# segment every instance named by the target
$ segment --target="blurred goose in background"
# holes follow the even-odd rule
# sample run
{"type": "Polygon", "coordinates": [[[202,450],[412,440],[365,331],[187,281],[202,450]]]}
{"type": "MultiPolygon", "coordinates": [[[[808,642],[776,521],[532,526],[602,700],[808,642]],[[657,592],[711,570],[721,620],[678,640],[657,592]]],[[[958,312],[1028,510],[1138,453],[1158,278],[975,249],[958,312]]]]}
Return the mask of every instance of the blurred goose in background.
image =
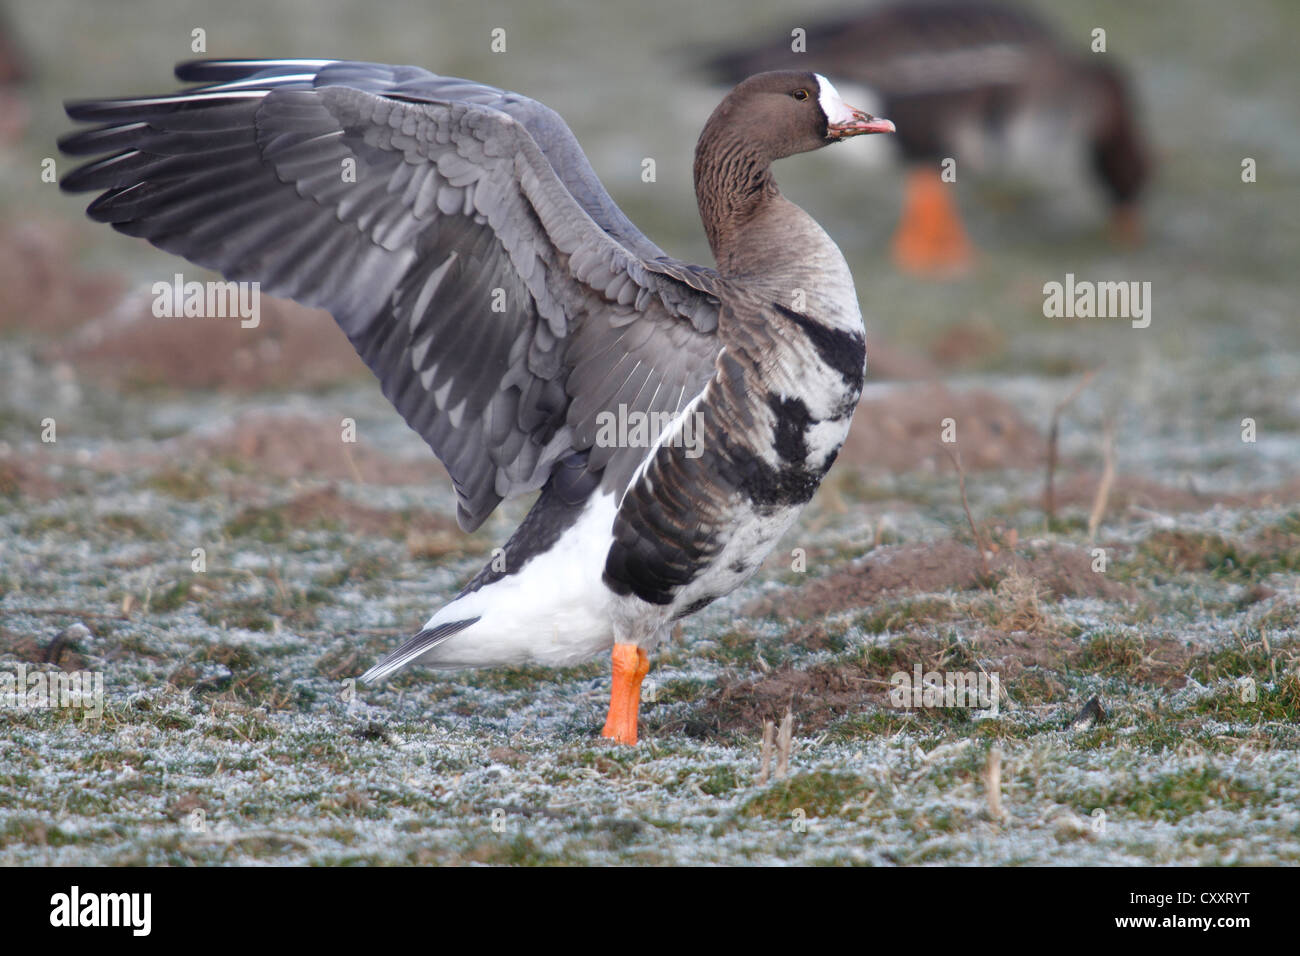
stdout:
{"type": "Polygon", "coordinates": [[[976,0],[926,0],[875,7],[862,13],[810,26],[794,20],[790,26],[806,26],[806,52],[793,52],[790,28],[783,27],[772,43],[725,53],[712,59],[711,68],[727,81],[761,70],[792,68],[819,70],[867,89],[865,107],[888,114],[898,125],[896,141],[909,167],[902,219],[893,243],[894,260],[905,270],[934,274],[962,271],[973,253],[951,193],[954,184],[940,180],[942,160],[952,156],[961,170],[1025,163],[1026,155],[1056,168],[1049,154],[1064,141],[1078,143],[1086,153],[1085,160],[1112,204],[1112,232],[1122,241],[1135,241],[1141,233],[1136,204],[1148,176],[1148,164],[1126,79],[1107,54],[1076,53],[1038,19],[1015,7],[976,0]]]}
{"type": "Polygon", "coordinates": [[[22,44],[10,25],[3,9],[0,9],[0,145],[18,142],[25,132],[30,116],[24,89],[30,78],[25,56],[22,51],[22,44]]]}
{"type": "Polygon", "coordinates": [[[68,104],[69,117],[95,125],[60,141],[69,154],[102,156],[67,175],[63,189],[100,192],[88,215],[233,279],[330,311],[408,424],[427,441],[452,476],[462,528],[476,530],[504,497],[540,490],[540,497],[499,554],[409,640],[363,676],[377,680],[414,661],[445,668],[534,663],[563,667],[612,649],[613,687],[604,736],[635,744],[640,689],[651,651],[674,624],[746,582],[815,492],[846,436],[864,379],[864,329],[851,276],[839,249],[813,219],[781,195],[769,167],[778,159],[894,126],[846,105],[826,78],[809,72],[768,72],[742,81],[716,108],[698,140],[693,171],[699,208],[717,270],[670,259],[623,215],[599,182],[569,129],[555,112],[524,96],[410,67],[317,60],[199,62],[178,67],[178,79],[205,84],[172,95],[68,104]],[[625,434],[603,434],[611,418],[631,426],[625,434]]]}

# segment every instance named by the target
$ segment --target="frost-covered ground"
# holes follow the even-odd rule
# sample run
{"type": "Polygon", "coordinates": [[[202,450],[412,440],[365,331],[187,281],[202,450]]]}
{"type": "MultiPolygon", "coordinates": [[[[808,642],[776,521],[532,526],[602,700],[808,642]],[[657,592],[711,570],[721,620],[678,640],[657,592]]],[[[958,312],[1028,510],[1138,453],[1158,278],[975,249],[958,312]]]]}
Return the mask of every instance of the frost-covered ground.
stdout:
{"type": "MultiPolygon", "coordinates": [[[[105,442],[82,464],[76,454],[25,446],[7,460],[37,465],[60,492],[42,501],[19,489],[3,498],[3,667],[99,671],[105,683],[103,718],[89,720],[74,709],[0,710],[0,851],[7,862],[1031,862],[1280,862],[1300,859],[1297,648],[1300,512],[1291,501],[1175,512],[1156,502],[1115,504],[1100,537],[1110,556],[1105,587],[1094,585],[1082,508],[1065,505],[1059,527],[1045,533],[1040,512],[1011,499],[1036,495],[1039,474],[985,471],[969,474],[972,510],[1000,546],[989,579],[962,577],[977,564],[951,475],[917,478],[919,500],[893,501],[866,477],[830,483],[758,580],[692,620],[656,660],[638,749],[613,749],[597,737],[607,697],[607,666],[404,675],[378,690],[347,683],[453,593],[520,514],[518,505],[473,539],[447,528],[410,532],[424,509],[450,513],[446,489],[262,475],[258,455],[219,464],[170,440],[105,442]],[[927,670],[999,672],[1006,695],[998,717],[974,717],[963,709],[900,711],[889,706],[887,680],[919,663],[927,670]],[[761,724],[790,705],[796,721],[789,777],[759,783],[761,724]],[[1068,729],[1075,712],[1095,694],[1110,716],[1094,729],[1068,729]],[[994,748],[1000,749],[1000,817],[992,814],[985,775],[994,748]],[[100,456],[156,458],[145,468],[96,469],[100,456]],[[873,574],[913,561],[873,597],[873,574]],[[793,548],[806,549],[807,571],[791,570],[793,548]],[[206,572],[192,571],[192,548],[205,548],[206,572]],[[79,621],[65,639],[49,665],[51,642],[79,621]],[[1255,700],[1244,700],[1242,677],[1254,679],[1255,700]]],[[[384,412],[367,385],[331,396],[365,421],[384,412]]],[[[127,403],[143,417],[161,408],[154,398],[127,403]]],[[[386,446],[420,446],[395,431],[386,446]]],[[[196,432],[209,409],[192,402],[196,432]]]]}
{"type": "MultiPolygon", "coordinates": [[[[854,268],[873,338],[872,379],[851,441],[823,489],[753,582],[695,617],[655,656],[637,749],[612,748],[601,737],[609,664],[440,674],[412,670],[375,689],[351,683],[457,590],[520,519],[528,502],[509,502],[474,536],[458,532],[448,481],[320,316],[282,309],[255,331],[156,324],[139,289],[176,271],[176,261],[81,221],[77,202],[19,184],[51,149],[60,97],[165,86],[171,26],[198,20],[161,4],[150,41],[123,32],[105,63],[108,30],[60,30],[73,6],[51,0],[16,12],[43,72],[27,137],[4,148],[0,191],[0,674],[92,672],[103,678],[103,710],[0,706],[0,863],[1276,863],[1300,861],[1300,279],[1300,237],[1289,222],[1300,180],[1300,107],[1281,79],[1297,14],[1290,4],[1248,4],[1228,26],[1204,3],[1174,43],[1155,16],[1119,3],[1062,7],[1056,21],[1082,30],[1099,17],[1137,73],[1162,162],[1142,248],[1119,251],[1089,222],[1051,226],[1001,196],[962,193],[984,259],[969,279],[931,286],[891,273],[881,255],[897,206],[897,171],[864,171],[818,155],[784,163],[781,182],[839,239],[854,268]],[[1041,286],[1068,273],[1152,282],[1153,324],[1043,319],[1041,286]],[[892,674],[927,671],[999,674],[1003,694],[995,717],[959,707],[898,709],[888,699],[892,674]],[[1092,369],[1100,369],[1062,416],[1054,521],[1042,509],[1050,410],[1092,369]],[[793,715],[789,774],[760,779],[763,722],[793,715]],[[971,513],[989,557],[981,560],[939,432],[954,418],[971,513]],[[1114,481],[1096,510],[1107,426],[1114,430],[1114,481]],[[1093,696],[1106,712],[1101,723],[1071,723],[1093,696]],[[1239,183],[1243,155],[1260,159],[1259,183],[1239,183]],[[356,420],[357,443],[342,441],[342,419],[356,420]]],[[[508,7],[444,12],[432,37],[379,36],[365,22],[311,48],[440,67],[537,93],[570,118],[619,202],[671,252],[702,260],[683,148],[708,110],[665,110],[663,99],[716,100],[682,68],[659,15],[637,24],[661,46],[618,49],[612,12],[542,18],[500,63],[461,51],[456,35],[492,26],[508,7]],[[553,63],[583,55],[597,70],[635,56],[655,95],[630,83],[595,98],[553,63]],[[653,195],[636,178],[645,154],[662,157],[653,195]]],[[[212,53],[285,53],[295,5],[249,7],[212,53]]],[[[734,35],[733,5],[683,5],[693,42],[734,35]]]]}

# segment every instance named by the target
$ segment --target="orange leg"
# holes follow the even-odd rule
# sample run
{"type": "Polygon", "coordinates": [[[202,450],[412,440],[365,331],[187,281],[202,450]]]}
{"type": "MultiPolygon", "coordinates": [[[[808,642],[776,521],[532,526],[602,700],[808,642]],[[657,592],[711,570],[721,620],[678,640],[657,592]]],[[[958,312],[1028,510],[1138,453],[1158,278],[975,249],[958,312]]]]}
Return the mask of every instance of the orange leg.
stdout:
{"type": "Polygon", "coordinates": [[[933,275],[952,275],[967,270],[972,260],[972,251],[952,195],[953,184],[944,183],[933,169],[909,169],[902,219],[893,241],[894,258],[900,267],[910,272],[933,275]]]}
{"type": "Polygon", "coordinates": [[[619,743],[633,745],[637,742],[637,726],[641,684],[649,669],[649,660],[647,652],[635,644],[615,644],[612,652],[613,682],[609,712],[602,736],[610,738],[619,743]]]}
{"type": "Polygon", "coordinates": [[[1110,226],[1110,233],[1114,241],[1121,245],[1131,247],[1139,245],[1142,241],[1143,231],[1140,213],[1134,204],[1124,204],[1116,207],[1112,215],[1110,226]]]}

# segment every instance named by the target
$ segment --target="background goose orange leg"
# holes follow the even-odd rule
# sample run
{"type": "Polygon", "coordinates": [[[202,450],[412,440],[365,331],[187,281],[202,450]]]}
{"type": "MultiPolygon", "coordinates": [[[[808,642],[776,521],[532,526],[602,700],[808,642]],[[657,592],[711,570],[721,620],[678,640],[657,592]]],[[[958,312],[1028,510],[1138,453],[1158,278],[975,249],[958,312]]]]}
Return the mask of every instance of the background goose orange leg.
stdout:
{"type": "Polygon", "coordinates": [[[637,743],[637,727],[641,684],[649,669],[649,660],[647,652],[635,644],[616,644],[612,651],[613,679],[610,704],[607,721],[601,734],[619,743],[631,745],[637,743]]]}
{"type": "Polygon", "coordinates": [[[926,274],[956,274],[968,268],[972,260],[972,250],[951,193],[953,186],[942,181],[936,171],[927,167],[909,169],[902,218],[893,242],[894,258],[900,267],[911,272],[926,274]]]}
{"type": "Polygon", "coordinates": [[[1132,247],[1140,244],[1142,240],[1142,224],[1140,215],[1136,206],[1132,204],[1124,204],[1116,207],[1112,214],[1110,225],[1110,233],[1113,240],[1122,245],[1132,247]]]}

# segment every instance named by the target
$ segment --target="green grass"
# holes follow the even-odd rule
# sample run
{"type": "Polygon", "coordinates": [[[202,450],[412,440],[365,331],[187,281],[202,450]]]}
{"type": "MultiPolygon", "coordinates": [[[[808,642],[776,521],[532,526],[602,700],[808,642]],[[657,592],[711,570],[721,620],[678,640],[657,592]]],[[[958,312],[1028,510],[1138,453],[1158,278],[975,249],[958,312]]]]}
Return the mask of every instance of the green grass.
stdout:
{"type": "Polygon", "coordinates": [[[865,798],[867,789],[862,780],[854,775],[827,771],[820,771],[795,775],[770,785],[763,791],[747,800],[738,811],[741,816],[791,820],[799,810],[808,818],[819,818],[837,816],[848,802],[865,798]]]}
{"type": "Polygon", "coordinates": [[[1152,779],[1119,781],[1112,787],[1090,788],[1076,793],[1058,793],[1058,798],[1086,816],[1098,807],[1110,814],[1129,814],[1139,819],[1176,822],[1192,814],[1215,810],[1238,810],[1261,805],[1275,798],[1271,795],[1236,779],[1213,765],[1157,775],[1152,779]]]}

